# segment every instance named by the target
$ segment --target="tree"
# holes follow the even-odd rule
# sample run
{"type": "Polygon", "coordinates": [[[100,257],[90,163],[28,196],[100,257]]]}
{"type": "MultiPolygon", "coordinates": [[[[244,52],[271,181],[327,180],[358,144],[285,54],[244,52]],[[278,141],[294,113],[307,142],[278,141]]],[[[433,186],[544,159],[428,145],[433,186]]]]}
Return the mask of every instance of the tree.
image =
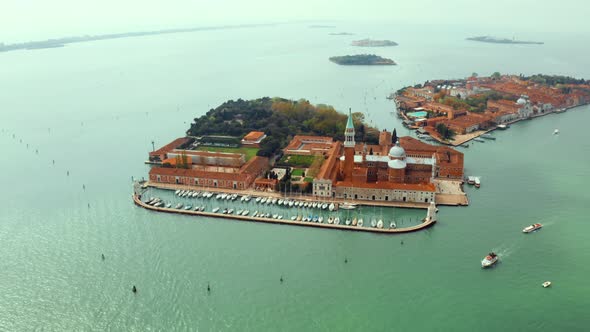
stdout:
{"type": "Polygon", "coordinates": [[[397,131],[396,133],[396,128],[394,128],[392,135],[392,143],[394,143],[395,144],[398,140],[397,131]]]}
{"type": "Polygon", "coordinates": [[[501,74],[499,72],[495,72],[490,76],[495,80],[499,79],[501,78],[501,74]]]}
{"type": "Polygon", "coordinates": [[[455,132],[442,123],[438,123],[436,126],[436,129],[439,134],[443,139],[448,140],[452,139],[455,135],[455,132]]]}
{"type": "Polygon", "coordinates": [[[478,77],[478,73],[474,72],[470,75],[473,77],[478,77]]]}

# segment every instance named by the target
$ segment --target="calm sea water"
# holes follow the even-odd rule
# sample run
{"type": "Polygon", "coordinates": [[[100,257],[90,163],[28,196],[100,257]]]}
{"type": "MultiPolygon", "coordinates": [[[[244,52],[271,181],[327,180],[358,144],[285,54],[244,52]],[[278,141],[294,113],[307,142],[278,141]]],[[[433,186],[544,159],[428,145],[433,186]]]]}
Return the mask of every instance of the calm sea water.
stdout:
{"type": "MultiPolygon", "coordinates": [[[[522,36],[522,39],[544,39],[545,46],[484,44],[464,41],[466,30],[387,25],[344,24],[335,30],[313,29],[298,25],[145,37],[77,44],[62,48],[0,54],[0,144],[2,148],[0,230],[0,331],[67,331],[96,330],[131,331],[168,330],[233,331],[371,330],[376,331],[584,331],[588,325],[590,227],[587,221],[590,179],[589,106],[517,124],[505,132],[496,132],[495,142],[475,143],[465,151],[466,173],[482,176],[482,189],[467,188],[471,201],[470,207],[440,207],[439,223],[427,231],[398,236],[386,236],[157,214],[135,207],[130,199],[132,178],[145,176],[148,169],[143,163],[154,140],[158,146],[184,133],[191,120],[226,100],[270,96],[300,98],[365,112],[368,120],[380,127],[406,132],[392,115],[393,105],[384,98],[392,90],[429,79],[464,77],[472,72],[551,73],[590,78],[587,46],[571,35],[522,36]],[[342,67],[329,62],[327,57],[365,51],[348,46],[351,40],[365,37],[393,39],[400,46],[366,51],[395,59],[399,67],[342,67]],[[502,263],[490,270],[481,270],[479,261],[492,249],[500,254],[502,263]],[[537,221],[545,225],[538,233],[523,235],[520,229],[537,221]],[[356,36],[328,36],[331,31],[355,31],[356,36]],[[542,281],[553,280],[552,288],[542,289],[542,281]],[[138,295],[131,292],[132,284],[138,286],[138,295]]],[[[412,217],[416,212],[401,210],[398,215],[412,217]]],[[[487,32],[470,30],[469,35],[487,32]]]]}

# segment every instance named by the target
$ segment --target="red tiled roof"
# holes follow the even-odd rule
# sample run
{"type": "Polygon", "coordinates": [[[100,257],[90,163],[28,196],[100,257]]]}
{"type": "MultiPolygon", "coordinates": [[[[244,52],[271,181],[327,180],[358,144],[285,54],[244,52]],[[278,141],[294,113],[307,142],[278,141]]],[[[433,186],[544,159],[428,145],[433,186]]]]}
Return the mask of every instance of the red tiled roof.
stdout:
{"type": "Polygon", "coordinates": [[[265,133],[260,131],[252,131],[245,136],[244,136],[243,140],[248,141],[257,141],[265,135],[265,133]]]}

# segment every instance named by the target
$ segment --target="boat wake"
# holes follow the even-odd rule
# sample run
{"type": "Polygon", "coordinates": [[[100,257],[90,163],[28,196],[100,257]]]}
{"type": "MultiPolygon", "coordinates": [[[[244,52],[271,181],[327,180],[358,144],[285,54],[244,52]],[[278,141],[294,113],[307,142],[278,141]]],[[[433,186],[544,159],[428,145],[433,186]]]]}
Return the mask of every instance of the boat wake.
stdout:
{"type": "Polygon", "coordinates": [[[495,252],[500,258],[504,259],[511,256],[513,252],[517,249],[516,245],[509,245],[511,246],[505,245],[501,245],[501,246],[493,248],[493,252],[495,252]]]}

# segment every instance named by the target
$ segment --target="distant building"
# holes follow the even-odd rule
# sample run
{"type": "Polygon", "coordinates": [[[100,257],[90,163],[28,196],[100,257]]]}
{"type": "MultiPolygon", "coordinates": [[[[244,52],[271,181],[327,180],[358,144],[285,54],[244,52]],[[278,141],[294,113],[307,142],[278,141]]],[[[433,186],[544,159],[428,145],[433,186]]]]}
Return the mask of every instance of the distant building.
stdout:
{"type": "Polygon", "coordinates": [[[321,155],[326,153],[331,148],[334,143],[333,137],[309,136],[295,135],[291,141],[288,146],[283,149],[284,155],[321,155]]]}

